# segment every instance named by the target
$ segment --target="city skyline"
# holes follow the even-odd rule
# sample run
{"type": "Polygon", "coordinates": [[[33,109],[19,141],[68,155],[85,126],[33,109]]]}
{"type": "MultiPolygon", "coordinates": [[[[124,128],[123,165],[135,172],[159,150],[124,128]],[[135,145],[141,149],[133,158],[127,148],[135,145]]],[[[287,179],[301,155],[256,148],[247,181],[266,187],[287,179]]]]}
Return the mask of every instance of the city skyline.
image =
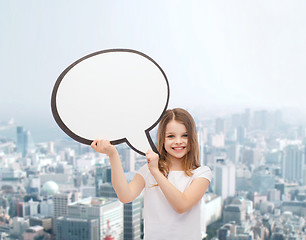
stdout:
{"type": "MultiPolygon", "coordinates": [[[[195,119],[198,128],[202,127],[204,122],[209,125],[212,121],[220,119],[229,123],[232,118],[245,112],[249,112],[251,118],[263,112],[269,115],[278,114],[278,121],[283,123],[287,127],[306,127],[305,119],[302,113],[298,112],[293,109],[287,109],[287,111],[276,109],[253,109],[247,108],[239,110],[234,111],[230,111],[226,108],[223,112],[219,111],[215,113],[211,112],[208,115],[206,111],[203,114],[203,109],[198,108],[186,109],[190,111],[195,119]]],[[[17,122],[14,118],[10,118],[7,122],[7,120],[4,121],[0,119],[0,133],[2,132],[2,135],[0,134],[0,137],[11,139],[16,139],[17,133],[12,131],[12,129],[18,127],[23,129],[31,138],[32,143],[47,142],[61,139],[65,139],[77,142],[61,130],[59,126],[54,123],[54,126],[47,128],[42,125],[43,129],[39,126],[34,123],[29,123],[21,121],[17,122]]],[[[153,140],[156,141],[156,133],[158,125],[149,132],[153,140]]]]}
{"type": "Polygon", "coordinates": [[[305,1],[295,1],[289,4],[285,1],[266,1],[246,2],[241,0],[213,2],[191,1],[154,1],[154,3],[143,3],[139,1],[120,1],[112,2],[95,0],[88,3],[80,1],[46,1],[38,3],[31,0],[21,2],[7,1],[0,1],[0,29],[1,33],[0,44],[0,77],[1,81],[0,96],[1,121],[7,121],[12,117],[20,124],[24,124],[28,129],[34,126],[46,132],[59,131],[51,114],[50,102],[53,85],[60,74],[66,67],[79,58],[96,51],[115,48],[129,48],[143,52],[154,59],[164,70],[168,78],[170,86],[170,95],[169,108],[180,107],[190,109],[201,108],[204,113],[216,112],[221,114],[229,109],[254,108],[268,109],[275,108],[295,108],[305,115],[304,100],[306,52],[304,28],[306,21],[305,11],[306,5],[305,1]]]}
{"type": "MultiPolygon", "coordinates": [[[[297,240],[305,238],[306,188],[306,164],[305,160],[306,126],[289,125],[284,122],[280,111],[251,111],[247,109],[241,112],[222,117],[207,119],[197,122],[197,133],[200,153],[199,160],[201,166],[208,166],[214,174],[207,192],[202,200],[203,208],[201,209],[202,233],[209,240],[216,236],[220,240],[228,240],[229,236],[236,239],[269,239],[273,240],[288,236],[297,240]]],[[[143,236],[143,218],[142,214],[143,204],[141,197],[130,203],[122,204],[118,199],[111,180],[111,169],[107,155],[97,153],[90,148],[72,140],[62,139],[31,145],[29,132],[21,127],[15,127],[11,129],[17,136],[16,140],[1,138],[0,145],[0,226],[0,236],[32,239],[39,235],[52,236],[59,240],[68,238],[81,229],[83,234],[78,239],[132,239],[136,240],[143,236]]],[[[146,162],[146,158],[136,153],[126,145],[118,145],[118,151],[128,183],[146,162]]]]}

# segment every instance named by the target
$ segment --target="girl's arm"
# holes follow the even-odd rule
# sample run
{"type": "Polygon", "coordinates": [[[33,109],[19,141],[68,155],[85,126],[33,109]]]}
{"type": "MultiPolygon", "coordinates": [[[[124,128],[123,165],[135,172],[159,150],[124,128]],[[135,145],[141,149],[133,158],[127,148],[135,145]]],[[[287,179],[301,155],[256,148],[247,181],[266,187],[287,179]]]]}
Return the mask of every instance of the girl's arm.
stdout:
{"type": "Polygon", "coordinates": [[[109,140],[96,140],[92,142],[91,147],[97,152],[106,154],[109,156],[111,167],[111,174],[112,184],[118,197],[121,202],[126,203],[133,201],[141,192],[145,185],[144,179],[138,174],[136,174],[132,181],[129,184],[127,181],[123,170],[121,161],[117,150],[114,145],[110,144],[109,140]]]}
{"type": "Polygon", "coordinates": [[[208,187],[210,183],[208,179],[202,178],[198,178],[192,181],[189,187],[183,192],[179,191],[174,185],[170,183],[168,179],[159,171],[158,166],[158,155],[149,149],[146,155],[149,169],[168,201],[172,206],[175,210],[175,211],[179,213],[183,213],[189,210],[202,198],[208,187]]]}

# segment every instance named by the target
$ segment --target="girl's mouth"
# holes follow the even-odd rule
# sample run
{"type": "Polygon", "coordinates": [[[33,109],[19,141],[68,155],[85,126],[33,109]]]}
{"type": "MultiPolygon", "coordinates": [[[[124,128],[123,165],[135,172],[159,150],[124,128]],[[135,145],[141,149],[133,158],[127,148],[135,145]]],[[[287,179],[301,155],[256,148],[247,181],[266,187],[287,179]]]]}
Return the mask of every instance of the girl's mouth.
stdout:
{"type": "Polygon", "coordinates": [[[185,147],[172,147],[172,149],[177,151],[185,149],[185,147]]]}

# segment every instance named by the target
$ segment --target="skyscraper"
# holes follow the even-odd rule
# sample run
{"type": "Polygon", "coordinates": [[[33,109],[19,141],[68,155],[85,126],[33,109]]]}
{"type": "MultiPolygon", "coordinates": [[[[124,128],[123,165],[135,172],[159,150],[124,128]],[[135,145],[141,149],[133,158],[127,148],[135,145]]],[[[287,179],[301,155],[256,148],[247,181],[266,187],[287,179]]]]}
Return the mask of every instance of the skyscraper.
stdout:
{"type": "Polygon", "coordinates": [[[215,133],[218,134],[225,134],[225,119],[221,118],[217,118],[215,121],[215,133]]]}
{"type": "Polygon", "coordinates": [[[242,126],[238,126],[240,127],[237,127],[237,142],[242,145],[244,144],[246,137],[246,128],[242,126]]]}
{"type": "Polygon", "coordinates": [[[21,155],[24,157],[25,157],[29,150],[29,149],[33,147],[33,144],[30,132],[25,130],[24,129],[22,126],[18,126],[17,129],[17,151],[23,154],[21,155]]]}
{"type": "Polygon", "coordinates": [[[254,165],[256,167],[257,167],[263,164],[263,162],[264,158],[262,153],[260,149],[252,148],[244,148],[244,150],[242,152],[242,162],[246,164],[247,166],[254,165]]]}
{"type": "Polygon", "coordinates": [[[55,194],[53,198],[54,204],[54,217],[56,218],[62,216],[67,216],[68,208],[68,204],[71,203],[72,193],[57,193],[59,194],[55,194]]]}
{"type": "Polygon", "coordinates": [[[53,229],[56,235],[57,227],[57,218],[63,216],[67,216],[68,209],[68,205],[71,201],[72,197],[72,193],[58,193],[53,196],[54,208],[54,224],[53,229]]]}
{"type": "Polygon", "coordinates": [[[200,124],[198,125],[197,126],[197,132],[199,147],[199,157],[200,163],[201,165],[205,165],[205,145],[207,144],[208,138],[208,129],[204,127],[200,124]]]}
{"type": "Polygon", "coordinates": [[[245,109],[244,114],[242,116],[242,126],[246,128],[247,129],[249,129],[250,124],[251,114],[250,109],[246,108],[248,109],[245,109]]]}
{"type": "Polygon", "coordinates": [[[255,111],[254,114],[253,123],[253,127],[254,129],[267,130],[268,128],[268,124],[269,120],[268,118],[269,116],[268,111],[264,110],[260,110],[262,111],[255,111]]]}
{"type": "Polygon", "coordinates": [[[102,195],[100,194],[101,190],[101,187],[106,183],[110,183],[111,185],[111,170],[110,166],[106,165],[98,164],[96,164],[95,185],[96,189],[96,193],[97,197],[101,197],[102,195]]]}
{"type": "Polygon", "coordinates": [[[237,144],[237,143],[233,143],[231,144],[227,144],[227,152],[229,160],[234,163],[237,164],[240,158],[240,145],[237,144]]]}
{"type": "Polygon", "coordinates": [[[223,222],[227,223],[231,221],[235,221],[237,223],[241,224],[246,218],[246,209],[244,205],[240,204],[231,204],[224,207],[223,216],[223,222]]]}
{"type": "Polygon", "coordinates": [[[282,159],[282,177],[287,180],[293,182],[302,182],[303,180],[303,171],[305,163],[305,154],[303,149],[302,149],[297,145],[290,145],[285,148],[284,153],[282,159]]]}
{"type": "Polygon", "coordinates": [[[242,119],[241,114],[232,114],[231,119],[231,127],[233,128],[237,128],[237,127],[242,125],[241,121],[242,119]]]}
{"type": "Polygon", "coordinates": [[[138,198],[133,201],[134,202],[126,203],[124,205],[124,240],[140,240],[141,238],[141,225],[142,201],[142,197],[138,197],[138,198]]]}
{"type": "Polygon", "coordinates": [[[223,200],[230,196],[234,196],[235,194],[235,188],[236,184],[235,179],[235,166],[234,164],[230,162],[225,162],[222,158],[222,161],[217,161],[215,165],[215,193],[220,196],[221,196],[222,200],[223,200]]]}

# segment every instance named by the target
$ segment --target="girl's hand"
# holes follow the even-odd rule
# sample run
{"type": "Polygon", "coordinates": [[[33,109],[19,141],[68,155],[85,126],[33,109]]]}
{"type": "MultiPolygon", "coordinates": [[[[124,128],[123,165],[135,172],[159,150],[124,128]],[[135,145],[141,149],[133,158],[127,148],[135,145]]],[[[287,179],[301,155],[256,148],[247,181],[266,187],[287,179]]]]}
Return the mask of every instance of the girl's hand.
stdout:
{"type": "Polygon", "coordinates": [[[159,159],[159,155],[151,150],[148,150],[146,153],[147,163],[148,161],[148,167],[151,172],[152,174],[152,172],[157,170],[158,171],[159,171],[158,164],[159,159]]]}
{"type": "Polygon", "coordinates": [[[109,156],[116,152],[116,150],[115,146],[110,143],[110,141],[106,140],[94,140],[91,145],[91,146],[95,151],[100,153],[107,154],[109,156]]]}

